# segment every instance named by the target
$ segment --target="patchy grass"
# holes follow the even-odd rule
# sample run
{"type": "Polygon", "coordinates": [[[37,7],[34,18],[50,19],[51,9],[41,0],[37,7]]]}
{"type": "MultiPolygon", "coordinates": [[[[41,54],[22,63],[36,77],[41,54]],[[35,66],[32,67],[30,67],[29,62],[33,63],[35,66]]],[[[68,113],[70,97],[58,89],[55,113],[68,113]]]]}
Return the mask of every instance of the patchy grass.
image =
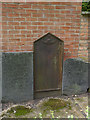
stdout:
{"type": "Polygon", "coordinates": [[[47,107],[48,110],[57,110],[62,109],[66,107],[68,107],[70,110],[71,108],[70,102],[64,100],[58,99],[49,99],[49,100],[44,102],[42,105],[42,107],[47,107]]]}
{"type": "Polygon", "coordinates": [[[15,117],[19,117],[20,116],[25,115],[33,111],[32,109],[27,108],[23,106],[15,106],[17,107],[12,107],[11,109],[7,111],[7,113],[12,114],[16,115],[15,116],[15,117]]]}

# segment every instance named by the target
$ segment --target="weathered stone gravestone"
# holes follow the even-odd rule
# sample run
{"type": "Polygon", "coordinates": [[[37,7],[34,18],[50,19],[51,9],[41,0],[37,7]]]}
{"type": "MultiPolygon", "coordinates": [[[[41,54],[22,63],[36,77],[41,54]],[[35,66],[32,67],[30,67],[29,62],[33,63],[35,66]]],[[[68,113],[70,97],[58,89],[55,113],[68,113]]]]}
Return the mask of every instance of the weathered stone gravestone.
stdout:
{"type": "Polygon", "coordinates": [[[34,98],[40,98],[48,96],[57,96],[61,95],[62,91],[62,74],[63,60],[63,56],[64,42],[55,36],[49,33],[47,34],[38,40],[34,42],[34,98]]]}
{"type": "Polygon", "coordinates": [[[87,91],[88,86],[89,88],[88,80],[89,78],[88,73],[89,63],[85,63],[85,62],[79,59],[68,59],[64,62],[63,71],[63,86],[62,84],[63,88],[63,94],[70,95],[84,93],[88,92],[87,91]]]}
{"type": "Polygon", "coordinates": [[[16,102],[27,101],[31,99],[33,99],[33,56],[32,52],[24,52],[20,53],[3,53],[2,58],[2,102],[16,102]]]}
{"type": "Polygon", "coordinates": [[[0,103],[2,99],[2,53],[0,51],[0,103]]]}

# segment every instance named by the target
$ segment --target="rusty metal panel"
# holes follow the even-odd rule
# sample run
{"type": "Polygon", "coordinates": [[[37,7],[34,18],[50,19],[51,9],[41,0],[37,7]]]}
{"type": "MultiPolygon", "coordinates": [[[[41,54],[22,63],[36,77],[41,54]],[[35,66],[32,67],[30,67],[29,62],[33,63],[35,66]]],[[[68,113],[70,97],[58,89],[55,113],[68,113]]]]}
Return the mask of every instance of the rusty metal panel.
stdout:
{"type": "Polygon", "coordinates": [[[63,41],[60,40],[60,39],[53,35],[49,33],[47,34],[38,40],[34,42],[34,97],[37,98],[48,96],[52,96],[55,91],[56,96],[58,94],[59,96],[59,90],[61,94],[62,84],[62,67],[63,63],[62,65],[63,59],[63,45],[64,47],[63,41]]]}

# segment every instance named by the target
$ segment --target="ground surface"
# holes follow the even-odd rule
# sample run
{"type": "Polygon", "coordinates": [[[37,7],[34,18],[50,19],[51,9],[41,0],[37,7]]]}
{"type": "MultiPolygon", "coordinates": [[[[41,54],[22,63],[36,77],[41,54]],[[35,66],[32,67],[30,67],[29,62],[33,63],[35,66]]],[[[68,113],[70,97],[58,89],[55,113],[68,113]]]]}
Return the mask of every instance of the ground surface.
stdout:
{"type": "Polygon", "coordinates": [[[63,118],[67,118],[71,116],[75,118],[86,118],[87,116],[87,108],[89,100],[88,97],[89,99],[89,94],[81,94],[83,95],[68,96],[54,97],[50,97],[38,100],[34,100],[27,102],[22,103],[17,105],[12,104],[14,103],[3,104],[3,109],[2,113],[0,117],[11,118],[39,118],[43,117],[41,118],[51,118],[55,117],[56,118],[58,117],[63,118]]]}

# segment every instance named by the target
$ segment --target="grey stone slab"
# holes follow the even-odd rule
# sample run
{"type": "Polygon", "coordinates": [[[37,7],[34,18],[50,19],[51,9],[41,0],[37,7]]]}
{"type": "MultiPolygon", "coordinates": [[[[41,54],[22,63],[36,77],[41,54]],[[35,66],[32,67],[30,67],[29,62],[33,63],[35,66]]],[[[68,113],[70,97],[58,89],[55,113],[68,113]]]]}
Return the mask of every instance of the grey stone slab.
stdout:
{"type": "Polygon", "coordinates": [[[63,79],[62,86],[63,94],[70,95],[77,94],[86,93],[88,86],[89,88],[88,82],[89,78],[88,73],[88,68],[90,64],[90,63],[86,63],[83,61],[79,59],[68,59],[64,62],[63,71],[63,79]]]}
{"type": "Polygon", "coordinates": [[[0,115],[2,112],[2,104],[0,102],[0,115]]]}
{"type": "Polygon", "coordinates": [[[18,53],[3,53],[2,58],[2,102],[17,102],[15,103],[19,102],[26,101],[33,99],[33,52],[22,52],[18,53]]]}
{"type": "Polygon", "coordinates": [[[2,53],[0,51],[0,103],[2,99],[2,53]]]}

